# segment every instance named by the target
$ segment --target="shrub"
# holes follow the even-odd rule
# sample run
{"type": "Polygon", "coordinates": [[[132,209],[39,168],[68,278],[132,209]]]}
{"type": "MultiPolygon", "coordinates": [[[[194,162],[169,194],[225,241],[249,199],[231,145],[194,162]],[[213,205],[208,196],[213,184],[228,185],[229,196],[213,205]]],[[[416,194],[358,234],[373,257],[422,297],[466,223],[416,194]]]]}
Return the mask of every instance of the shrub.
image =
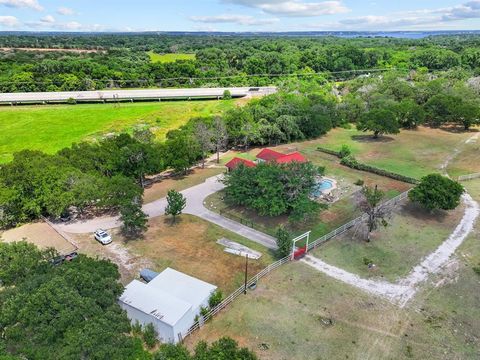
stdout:
{"type": "Polygon", "coordinates": [[[373,262],[371,259],[370,259],[366,257],[363,257],[362,262],[363,260],[364,265],[368,265],[367,266],[374,263],[373,262]]]}
{"type": "Polygon", "coordinates": [[[364,184],[364,180],[360,179],[358,179],[354,184],[358,186],[363,186],[364,184]]]}
{"type": "Polygon", "coordinates": [[[279,227],[277,231],[276,238],[276,240],[278,248],[278,252],[280,256],[284,257],[290,254],[291,253],[292,245],[292,241],[291,234],[283,227],[279,227]]]}
{"type": "Polygon", "coordinates": [[[351,150],[349,146],[344,144],[343,146],[342,144],[341,151],[340,149],[339,154],[340,158],[343,158],[351,155],[351,150]]]}
{"type": "Polygon", "coordinates": [[[212,293],[210,297],[208,302],[211,309],[215,307],[219,304],[220,304],[223,299],[223,295],[221,291],[217,289],[214,293],[212,293]]]}
{"type": "Polygon", "coordinates": [[[206,315],[207,315],[210,310],[209,309],[209,308],[202,306],[200,308],[200,313],[204,318],[205,316],[206,315]]]}
{"type": "Polygon", "coordinates": [[[232,96],[230,91],[229,90],[225,90],[223,93],[223,97],[222,95],[223,100],[228,100],[232,99],[232,96]]]}
{"type": "Polygon", "coordinates": [[[74,98],[70,98],[68,99],[67,100],[67,104],[73,105],[77,104],[77,102],[74,98]]]}
{"type": "Polygon", "coordinates": [[[142,327],[138,320],[132,325],[132,332],[134,335],[138,335],[142,334],[142,327]]]}
{"type": "Polygon", "coordinates": [[[152,348],[156,345],[157,341],[157,335],[158,335],[153,325],[153,324],[150,323],[144,327],[143,335],[143,339],[148,348],[152,348]]]}

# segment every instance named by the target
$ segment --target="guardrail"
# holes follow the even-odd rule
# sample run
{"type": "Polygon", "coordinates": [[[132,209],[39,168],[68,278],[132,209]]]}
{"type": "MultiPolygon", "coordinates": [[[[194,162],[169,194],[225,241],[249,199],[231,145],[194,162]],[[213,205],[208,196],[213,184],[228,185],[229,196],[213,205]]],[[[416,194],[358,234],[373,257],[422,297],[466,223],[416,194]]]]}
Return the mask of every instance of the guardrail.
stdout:
{"type": "Polygon", "coordinates": [[[480,173],[473,173],[475,174],[471,174],[460,176],[456,179],[459,181],[466,181],[471,180],[476,178],[480,178],[480,173]]]}

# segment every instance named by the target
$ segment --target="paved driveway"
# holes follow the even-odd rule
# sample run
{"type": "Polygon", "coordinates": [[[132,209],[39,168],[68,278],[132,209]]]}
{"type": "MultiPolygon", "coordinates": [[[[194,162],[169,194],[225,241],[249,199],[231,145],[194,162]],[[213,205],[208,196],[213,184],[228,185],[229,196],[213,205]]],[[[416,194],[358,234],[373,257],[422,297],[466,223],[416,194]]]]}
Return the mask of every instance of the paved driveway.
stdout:
{"type": "MultiPolygon", "coordinates": [[[[208,179],[203,183],[180,192],[187,198],[187,205],[183,212],[187,214],[194,215],[251,240],[272,249],[276,249],[276,243],[275,238],[234,221],[224,217],[207,209],[204,205],[205,198],[214,193],[223,189],[224,185],[219,180],[220,176],[215,176],[208,179]]],[[[83,233],[94,232],[97,228],[110,229],[122,226],[118,216],[113,217],[109,216],[104,216],[87,220],[77,221],[65,224],[62,223],[54,225],[61,231],[72,233],[83,233]]],[[[151,218],[163,215],[167,204],[166,198],[163,198],[144,205],[141,209],[151,218]]]]}

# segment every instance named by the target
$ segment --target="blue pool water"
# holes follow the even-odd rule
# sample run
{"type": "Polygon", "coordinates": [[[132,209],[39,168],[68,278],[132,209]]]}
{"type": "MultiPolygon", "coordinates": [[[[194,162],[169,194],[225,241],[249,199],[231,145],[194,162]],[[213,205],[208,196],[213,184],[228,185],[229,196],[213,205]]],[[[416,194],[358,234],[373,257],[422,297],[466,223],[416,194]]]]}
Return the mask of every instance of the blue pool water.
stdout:
{"type": "Polygon", "coordinates": [[[317,183],[317,184],[312,193],[312,195],[316,198],[320,196],[323,192],[332,188],[333,187],[333,183],[332,181],[327,179],[324,179],[317,183]]]}

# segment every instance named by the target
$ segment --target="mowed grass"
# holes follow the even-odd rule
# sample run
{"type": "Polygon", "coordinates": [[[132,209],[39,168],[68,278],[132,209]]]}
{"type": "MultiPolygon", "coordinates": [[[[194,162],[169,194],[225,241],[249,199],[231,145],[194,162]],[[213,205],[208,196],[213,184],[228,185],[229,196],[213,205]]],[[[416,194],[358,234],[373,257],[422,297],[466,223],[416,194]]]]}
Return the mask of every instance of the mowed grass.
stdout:
{"type": "Polygon", "coordinates": [[[419,207],[408,202],[395,211],[387,227],[381,227],[376,231],[372,233],[370,242],[364,242],[363,233],[359,228],[355,228],[335,238],[313,251],[313,255],[320,258],[328,263],[359,275],[365,278],[383,278],[392,282],[404,277],[420,262],[422,258],[435,250],[440,244],[446,240],[459,222],[464,213],[462,205],[454,211],[447,213],[429,213],[419,207]],[[375,269],[368,269],[368,261],[376,265],[375,269]]]}
{"type": "Polygon", "coordinates": [[[226,101],[180,101],[174,102],[121,104],[117,107],[111,104],[62,105],[46,106],[0,107],[0,163],[10,162],[13,153],[26,149],[39,150],[49,153],[53,153],[76,142],[100,136],[104,134],[128,130],[137,125],[146,124],[152,129],[159,140],[163,140],[168,131],[183,125],[192,117],[218,114],[235,106],[235,100],[226,101]]]}
{"type": "Polygon", "coordinates": [[[480,136],[476,139],[472,139],[467,143],[463,144],[461,148],[461,152],[452,159],[449,163],[447,170],[450,176],[455,178],[459,176],[464,175],[476,173],[480,173],[480,136]]]}
{"type": "Polygon", "coordinates": [[[197,59],[195,54],[181,53],[179,53],[158,54],[152,51],[149,51],[148,54],[152,63],[169,63],[174,62],[180,60],[193,60],[197,59]]]}
{"type": "Polygon", "coordinates": [[[468,132],[457,133],[444,130],[421,127],[416,130],[402,130],[400,134],[384,136],[376,140],[369,134],[357,131],[353,126],[351,129],[334,129],[325,136],[319,139],[298,144],[298,149],[307,152],[313,152],[319,146],[338,151],[344,143],[349,146],[357,160],[380,168],[415,178],[420,178],[433,172],[439,172],[442,165],[455,148],[462,145],[473,134],[468,132]]]}
{"type": "Polygon", "coordinates": [[[333,279],[299,262],[290,263],[281,267],[259,282],[257,289],[239,298],[199,331],[185,340],[190,349],[200,340],[213,341],[222,336],[231,336],[241,344],[254,350],[261,360],[371,359],[477,359],[480,352],[480,305],[480,294],[477,290],[480,277],[472,271],[472,264],[480,261],[480,249],[476,238],[472,235],[453,257],[458,267],[449,268],[441,277],[432,277],[407,307],[402,308],[333,279]]]}

